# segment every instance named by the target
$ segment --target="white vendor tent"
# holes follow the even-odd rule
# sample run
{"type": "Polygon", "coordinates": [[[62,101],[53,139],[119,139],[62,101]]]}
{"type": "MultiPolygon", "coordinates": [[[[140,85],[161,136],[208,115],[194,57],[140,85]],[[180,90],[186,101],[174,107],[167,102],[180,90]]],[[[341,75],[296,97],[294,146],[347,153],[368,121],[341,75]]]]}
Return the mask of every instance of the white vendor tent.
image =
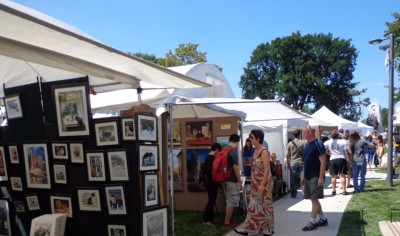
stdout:
{"type": "Polygon", "coordinates": [[[358,129],[361,134],[365,136],[371,135],[374,130],[375,129],[371,126],[369,126],[359,121],[357,123],[358,125],[358,129]]]}
{"type": "Polygon", "coordinates": [[[338,126],[338,129],[351,130],[357,130],[358,128],[357,122],[354,122],[343,118],[337,115],[328,109],[327,107],[323,106],[317,111],[313,114],[311,115],[312,117],[338,126]]]}

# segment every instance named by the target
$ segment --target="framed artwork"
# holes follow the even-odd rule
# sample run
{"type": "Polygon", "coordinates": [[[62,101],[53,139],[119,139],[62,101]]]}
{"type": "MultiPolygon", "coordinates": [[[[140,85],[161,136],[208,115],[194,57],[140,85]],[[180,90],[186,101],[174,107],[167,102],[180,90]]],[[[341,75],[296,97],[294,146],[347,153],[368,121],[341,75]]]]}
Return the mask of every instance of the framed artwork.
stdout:
{"type": "Polygon", "coordinates": [[[88,180],[91,181],[104,181],[106,180],[105,167],[104,157],[104,153],[100,152],[87,152],[86,155],[87,162],[88,180]]]}
{"type": "Polygon", "coordinates": [[[67,143],[52,143],[52,154],[54,159],[68,159],[68,147],[67,143]]]}
{"type": "Polygon", "coordinates": [[[200,190],[203,190],[204,182],[204,176],[201,176],[200,172],[201,173],[204,162],[210,150],[208,149],[187,149],[186,151],[187,173],[187,180],[188,190],[190,191],[194,191],[196,192],[200,190]]]}
{"type": "Polygon", "coordinates": [[[126,205],[123,186],[106,186],[105,189],[106,196],[107,202],[107,206],[109,215],[125,215],[127,214],[126,205]]]}
{"type": "Polygon", "coordinates": [[[26,212],[25,210],[25,206],[23,201],[14,201],[15,212],[18,214],[22,214],[26,212]]]}
{"type": "Polygon", "coordinates": [[[148,210],[142,212],[142,235],[144,236],[159,235],[168,235],[168,217],[167,206],[163,206],[156,209],[148,210]]]}
{"type": "Polygon", "coordinates": [[[2,146],[0,146],[0,181],[7,181],[8,179],[7,171],[7,167],[5,157],[4,147],[2,146]]]}
{"type": "Polygon", "coordinates": [[[143,191],[144,207],[157,206],[158,206],[159,202],[159,193],[158,176],[156,172],[152,173],[146,172],[148,173],[144,173],[143,182],[143,191]]]}
{"type": "MultiPolygon", "coordinates": [[[[173,176],[174,180],[174,190],[177,191],[183,191],[183,179],[182,160],[182,150],[180,149],[173,149],[172,152],[173,164],[173,168],[171,168],[170,163],[171,165],[170,155],[168,155],[168,179],[170,182],[171,178],[171,174],[173,176]],[[171,172],[172,169],[172,174],[171,172]]],[[[170,185],[168,185],[168,188],[170,188],[170,185]]]]}
{"type": "Polygon", "coordinates": [[[10,177],[11,187],[13,191],[23,191],[23,189],[21,177],[10,177]]]}
{"type": "Polygon", "coordinates": [[[212,143],[212,121],[197,121],[195,122],[186,122],[186,144],[189,145],[211,145],[212,143]]]}
{"type": "Polygon", "coordinates": [[[110,176],[110,180],[113,181],[128,181],[129,179],[128,170],[128,166],[126,152],[125,150],[116,150],[114,151],[108,151],[107,153],[109,169],[110,176]]]}
{"type": "Polygon", "coordinates": [[[29,195],[25,197],[26,199],[27,205],[29,210],[32,211],[36,210],[40,210],[40,206],[39,202],[38,197],[37,195],[29,195]]]}
{"type": "Polygon", "coordinates": [[[17,145],[9,145],[8,148],[9,148],[10,162],[10,163],[14,164],[18,164],[20,163],[19,158],[18,148],[17,145]]]}
{"type": "Polygon", "coordinates": [[[54,182],[54,183],[63,184],[67,184],[67,180],[66,165],[64,164],[53,164],[54,182]]]}
{"type": "Polygon", "coordinates": [[[137,114],[136,118],[138,130],[137,128],[137,136],[139,141],[152,141],[157,142],[157,117],[155,116],[145,115],[141,114],[137,114]]]}
{"type": "Polygon", "coordinates": [[[69,145],[70,147],[71,163],[84,163],[83,145],[83,143],[70,143],[69,145]]]}
{"type": "Polygon", "coordinates": [[[143,144],[139,145],[139,170],[141,171],[158,170],[158,146],[156,145],[146,145],[143,144]]]}
{"type": "Polygon", "coordinates": [[[135,126],[134,119],[132,118],[121,118],[121,126],[122,136],[122,140],[127,141],[136,139],[135,130],[135,126]]]}
{"type": "Polygon", "coordinates": [[[77,191],[79,207],[79,210],[84,211],[101,211],[101,209],[100,190],[97,188],[78,188],[77,191]]]}
{"type": "Polygon", "coordinates": [[[25,170],[27,185],[28,188],[38,188],[51,189],[51,185],[49,175],[49,158],[47,148],[47,143],[38,143],[36,144],[23,144],[24,159],[25,165],[25,170]]]}
{"type": "Polygon", "coordinates": [[[11,233],[10,214],[9,216],[10,212],[9,205],[10,207],[9,201],[4,199],[0,199],[0,215],[2,216],[1,219],[1,235],[6,235],[10,236],[12,235],[11,233]]]}
{"type": "Polygon", "coordinates": [[[68,217],[71,218],[73,217],[72,208],[72,204],[71,197],[54,195],[51,195],[50,197],[51,211],[52,213],[56,213],[67,214],[68,217]]]}
{"type": "Polygon", "coordinates": [[[8,121],[9,120],[21,118],[23,118],[23,113],[19,94],[15,94],[13,95],[7,96],[4,98],[4,102],[6,109],[6,113],[8,121]]]}
{"type": "Polygon", "coordinates": [[[217,136],[216,138],[216,142],[220,144],[223,148],[227,147],[229,142],[229,136],[217,136]]]}
{"type": "Polygon", "coordinates": [[[108,224],[107,226],[108,236],[124,236],[128,235],[126,231],[126,225],[122,224],[108,224]]]}
{"type": "Polygon", "coordinates": [[[113,121],[105,122],[101,122],[95,123],[96,142],[97,146],[119,145],[118,132],[117,121],[115,120],[113,121]]]}
{"type": "MultiPolygon", "coordinates": [[[[181,145],[181,122],[178,122],[174,121],[173,124],[172,131],[171,129],[172,135],[172,141],[173,145],[181,145]]],[[[169,125],[170,126],[168,122],[168,129],[169,127],[170,129],[169,125]]],[[[169,136],[168,139],[170,138],[169,136]]],[[[170,140],[169,141],[170,143],[170,140]]]]}

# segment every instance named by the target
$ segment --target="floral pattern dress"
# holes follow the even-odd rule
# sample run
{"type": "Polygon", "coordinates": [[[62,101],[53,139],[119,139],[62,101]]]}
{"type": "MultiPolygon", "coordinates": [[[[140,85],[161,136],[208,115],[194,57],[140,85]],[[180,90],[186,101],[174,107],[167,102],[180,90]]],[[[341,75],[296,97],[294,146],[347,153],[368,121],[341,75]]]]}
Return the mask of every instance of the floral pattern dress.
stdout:
{"type": "Polygon", "coordinates": [[[271,234],[274,230],[274,223],[273,200],[272,196],[273,186],[273,181],[272,176],[270,171],[267,178],[265,187],[261,194],[258,190],[264,174],[264,167],[262,158],[261,154],[265,149],[256,157],[252,156],[251,163],[252,168],[251,181],[251,187],[250,200],[247,211],[247,214],[244,226],[244,230],[247,232],[255,232],[259,234],[271,234]]]}

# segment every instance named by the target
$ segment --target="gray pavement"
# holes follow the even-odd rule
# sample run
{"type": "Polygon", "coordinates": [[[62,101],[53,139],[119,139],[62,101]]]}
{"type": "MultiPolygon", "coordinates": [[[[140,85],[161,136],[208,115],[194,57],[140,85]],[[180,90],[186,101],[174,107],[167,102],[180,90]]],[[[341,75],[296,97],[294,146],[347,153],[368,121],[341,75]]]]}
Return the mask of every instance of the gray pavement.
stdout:
{"type": "MultiPolygon", "coordinates": [[[[275,235],[285,235],[283,236],[300,235],[314,236],[321,235],[337,235],[343,213],[352,196],[353,188],[348,188],[349,195],[342,195],[342,189],[339,188],[340,184],[339,178],[337,182],[336,196],[331,195],[332,192],[331,177],[327,175],[324,187],[324,199],[320,200],[324,214],[328,219],[328,226],[320,227],[313,231],[303,232],[301,229],[306,225],[310,218],[311,204],[310,200],[304,200],[300,189],[298,192],[297,198],[291,198],[290,194],[288,194],[274,203],[275,231],[275,235]]],[[[387,174],[377,173],[373,170],[371,171],[367,171],[366,180],[385,179],[387,174]]],[[[233,230],[226,234],[226,236],[234,236],[238,235],[233,230]]],[[[236,228],[240,229],[243,227],[243,223],[236,228]]],[[[257,234],[249,234],[250,235],[259,235],[257,234]]]]}

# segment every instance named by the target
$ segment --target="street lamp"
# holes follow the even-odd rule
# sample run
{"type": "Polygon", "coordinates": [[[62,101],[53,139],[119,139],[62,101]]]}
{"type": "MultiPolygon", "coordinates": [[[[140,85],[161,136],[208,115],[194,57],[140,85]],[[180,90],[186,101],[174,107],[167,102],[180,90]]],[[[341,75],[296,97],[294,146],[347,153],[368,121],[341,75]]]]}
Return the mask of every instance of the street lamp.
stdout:
{"type": "MultiPolygon", "coordinates": [[[[390,40],[389,63],[389,83],[388,116],[388,135],[387,133],[388,141],[388,145],[387,166],[387,186],[392,187],[393,185],[392,159],[393,155],[393,93],[394,71],[394,38],[393,34],[390,34],[390,40]]],[[[386,39],[375,39],[368,42],[371,44],[378,44],[389,38],[384,38],[386,39]]]]}

